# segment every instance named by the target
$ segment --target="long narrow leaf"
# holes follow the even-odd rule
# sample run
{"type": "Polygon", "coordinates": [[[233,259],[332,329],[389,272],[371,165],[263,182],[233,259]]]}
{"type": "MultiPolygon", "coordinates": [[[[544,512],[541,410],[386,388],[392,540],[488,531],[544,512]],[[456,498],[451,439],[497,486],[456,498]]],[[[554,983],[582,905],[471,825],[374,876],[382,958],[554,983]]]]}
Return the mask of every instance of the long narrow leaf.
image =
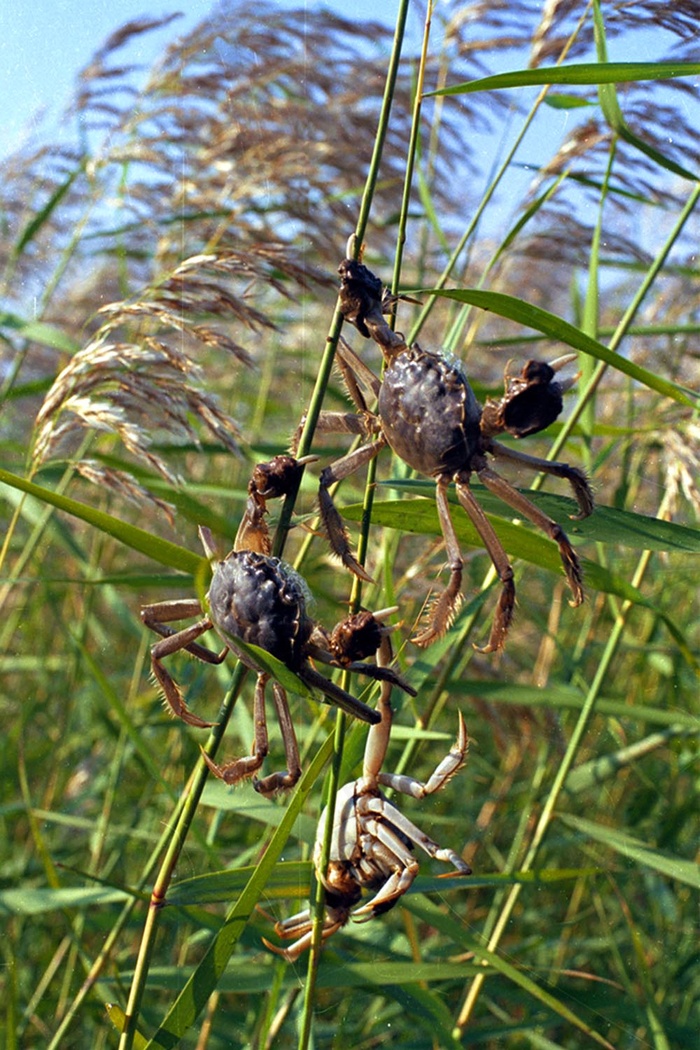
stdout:
{"type": "Polygon", "coordinates": [[[0,482],[31,495],[39,500],[86,522],[104,533],[113,537],[132,549],[146,555],[159,563],[192,575],[205,570],[208,564],[205,558],[137,527],[129,524],[91,506],[38,485],[0,467],[0,482]]]}
{"type": "Polygon", "coordinates": [[[563,319],[530,303],[503,293],[473,289],[455,289],[447,290],[431,288],[414,290],[417,295],[433,295],[481,308],[538,331],[549,337],[608,364],[638,382],[663,395],[688,406],[695,407],[700,403],[697,394],[657,375],[616,353],[563,319]]]}
{"type": "Polygon", "coordinates": [[[700,868],[695,860],[686,860],[651,848],[645,843],[612,827],[605,826],[571,814],[557,813],[558,817],[561,821],[587,837],[591,838],[643,866],[649,868],[663,875],[685,883],[695,889],[700,891],[700,868]]]}
{"type": "Polygon", "coordinates": [[[432,95],[458,95],[516,87],[537,86],[556,84],[571,86],[594,86],[602,84],[610,84],[662,80],[700,75],[700,62],[603,62],[564,64],[553,67],[545,67],[510,71],[456,84],[427,94],[432,95]]]}

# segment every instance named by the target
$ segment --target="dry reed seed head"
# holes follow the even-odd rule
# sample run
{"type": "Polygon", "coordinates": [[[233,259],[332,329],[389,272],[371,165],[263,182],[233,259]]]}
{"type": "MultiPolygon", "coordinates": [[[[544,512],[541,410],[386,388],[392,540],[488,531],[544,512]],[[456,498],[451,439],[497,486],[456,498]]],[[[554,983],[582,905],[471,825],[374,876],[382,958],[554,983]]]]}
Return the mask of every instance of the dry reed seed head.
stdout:
{"type": "Polygon", "coordinates": [[[692,508],[696,516],[700,520],[700,489],[697,482],[700,477],[700,425],[691,422],[679,428],[666,430],[662,435],[665,465],[665,501],[671,518],[678,513],[681,492],[692,508]]]}
{"type": "Polygon", "coordinates": [[[38,430],[33,451],[33,461],[37,465],[59,454],[87,428],[117,435],[129,451],[174,485],[179,480],[161,456],[150,449],[156,432],[162,430],[180,441],[199,442],[199,436],[192,425],[191,416],[198,417],[207,429],[232,452],[237,452],[239,432],[236,423],[218,406],[214,397],[193,384],[201,375],[200,368],[183,353],[153,339],[146,340],[143,345],[119,343],[103,343],[98,340],[78,353],[58,376],[37,417],[38,430]]]}
{"type": "MultiPolygon", "coordinates": [[[[178,440],[199,443],[199,436],[191,423],[194,416],[230,453],[239,453],[239,427],[219,406],[215,397],[200,388],[205,378],[201,368],[191,357],[198,345],[223,350],[248,366],[253,362],[249,353],[225,332],[201,322],[202,316],[243,325],[249,330],[276,328],[272,319],[249,302],[254,291],[262,298],[268,289],[288,299],[293,298],[289,285],[293,281],[298,289],[307,289],[312,282],[332,284],[332,279],[277,243],[241,250],[194,256],[181,262],[170,275],[156,285],[145,288],[136,300],[109,304],[98,311],[108,319],[90,344],[76,355],[57,377],[37,417],[38,432],[34,447],[34,463],[40,463],[62,451],[83,427],[117,434],[128,450],[174,484],[178,480],[160,455],[151,450],[155,432],[164,431],[178,440]],[[119,329],[133,330],[135,325],[143,332],[144,326],[181,333],[189,338],[188,350],[175,348],[153,334],[142,334],[140,342],[108,341],[119,329]],[[224,281],[238,278],[244,282],[243,290],[235,295],[224,281]],[[66,413],[74,417],[71,421],[61,417],[66,413]]],[[[141,487],[135,484],[132,492],[137,495],[141,487]]]]}
{"type": "Polygon", "coordinates": [[[104,465],[96,461],[83,459],[76,463],[76,469],[81,476],[92,483],[108,489],[123,498],[138,505],[150,503],[163,513],[171,527],[175,525],[175,509],[174,505],[157,497],[146,488],[138,483],[130,474],[104,465]]]}

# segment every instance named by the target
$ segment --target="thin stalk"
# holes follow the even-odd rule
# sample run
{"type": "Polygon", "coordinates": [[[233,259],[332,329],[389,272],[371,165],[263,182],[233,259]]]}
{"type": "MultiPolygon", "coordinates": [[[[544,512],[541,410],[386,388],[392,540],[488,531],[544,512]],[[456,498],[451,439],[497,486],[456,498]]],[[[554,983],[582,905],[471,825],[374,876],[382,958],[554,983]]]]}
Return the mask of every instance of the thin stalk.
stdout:
{"type": "MultiPolygon", "coordinates": [[[[619,646],[633,603],[625,600],[613,625],[601,659],[584,701],[575,727],[545,802],[520,870],[524,872],[531,870],[550,824],[561,793],[595,709],[596,702],[619,646]]],[[[501,913],[486,946],[490,952],[495,952],[509,921],[523,885],[519,883],[511,887],[501,913]]],[[[474,978],[459,1012],[453,1033],[456,1038],[461,1038],[472,1014],[485,979],[484,975],[480,974],[474,978]]],[[[640,558],[631,585],[639,588],[651,558],[651,552],[645,551],[640,558]]]]}
{"type": "MultiPolygon", "coordinates": [[[[325,911],[325,889],[320,879],[316,879],[311,903],[312,919],[312,940],[310,949],[301,1015],[301,1021],[298,1044],[299,1050],[306,1050],[309,1045],[314,1014],[313,1009],[316,991],[316,981],[323,942],[322,936],[325,911]]],[[[326,870],[329,862],[330,846],[335,816],[335,800],[339,789],[346,725],[346,717],[343,711],[337,710],[336,715],[333,756],[328,783],[328,796],[322,853],[320,860],[320,870],[326,870]]],[[[347,687],[344,680],[343,687],[347,687]]]]}
{"type": "MultiPolygon", "coordinates": [[[[694,186],[688,199],[666,241],[648,270],[641,284],[616,328],[608,345],[611,350],[616,351],[631,327],[635,316],[656,278],[662,269],[668,256],[700,198],[700,182],[694,186]]],[[[547,456],[548,460],[556,458],[598,387],[608,367],[604,362],[599,362],[588,383],[582,391],[579,399],[570,416],[563,425],[547,456]]],[[[540,488],[544,479],[543,475],[534,480],[533,489],[540,488]]]]}
{"type": "MultiPolygon", "coordinates": [[[[119,1050],[131,1050],[137,1028],[137,1023],[155,941],[155,935],[159,917],[169,886],[202,794],[209,771],[204,759],[200,758],[191,779],[176,820],[168,833],[168,847],[163,858],[152,892],[125,1013],[125,1021],[119,1044],[119,1050]]],[[[233,672],[230,687],[223,701],[217,723],[213,728],[206,746],[207,753],[212,757],[216,754],[247,672],[239,662],[233,672]]]]}
{"type": "MultiPolygon", "coordinates": [[[[404,37],[408,10],[408,0],[402,0],[399,8],[377,132],[352,244],[354,259],[359,256],[369,217],[388,128],[404,37]]],[[[299,1050],[307,1050],[311,1039],[317,973],[322,945],[325,893],[320,880],[316,882],[312,906],[313,926],[298,1045],[299,1050]]],[[[338,300],[326,342],[326,346],[296,454],[300,457],[306,455],[310,449],[330,375],[343,320],[338,300]]],[[[338,711],[336,715],[333,762],[330,772],[326,824],[320,862],[322,871],[328,867],[336,798],[339,787],[346,723],[343,713],[338,711]]],[[[357,557],[362,565],[366,555],[376,466],[372,463],[368,472],[363,519],[357,557]]],[[[281,550],[297,496],[294,491],[285,498],[273,544],[273,551],[281,550]]],[[[355,580],[351,601],[352,612],[360,607],[361,581],[355,580]]]]}
{"type": "MultiPolygon", "coordinates": [[[[359,257],[370,213],[388,129],[405,30],[409,0],[401,0],[398,12],[395,32],[373,151],[362,197],[354,237],[353,258],[359,257]]],[[[325,346],[298,446],[297,455],[302,458],[310,451],[332,369],[336,349],[343,321],[338,301],[336,306],[326,340],[325,346]]],[[[286,534],[289,529],[298,491],[298,487],[285,497],[272,545],[273,554],[279,556],[284,546],[286,534]]]]}
{"type": "MultiPolygon", "coordinates": [[[[392,285],[392,293],[396,293],[399,287],[409,210],[416,156],[421,129],[421,113],[431,27],[434,0],[429,0],[426,9],[423,38],[417,78],[410,136],[399,219],[392,285]]],[[[394,328],[395,306],[390,324],[394,328]]]]}
{"type": "MultiPolygon", "coordinates": [[[[538,111],[550,89],[550,85],[545,85],[539,93],[514,142],[491,182],[487,187],[473,217],[456,245],[434,287],[438,289],[443,288],[451,274],[464,248],[476,230],[483,214],[515,156],[538,111]]],[[[411,330],[407,341],[409,345],[415,340],[430,314],[438,297],[430,296],[429,301],[424,306],[411,330]]],[[[573,31],[554,65],[560,65],[564,60],[575,40],[585,20],[585,12],[573,31]]]]}

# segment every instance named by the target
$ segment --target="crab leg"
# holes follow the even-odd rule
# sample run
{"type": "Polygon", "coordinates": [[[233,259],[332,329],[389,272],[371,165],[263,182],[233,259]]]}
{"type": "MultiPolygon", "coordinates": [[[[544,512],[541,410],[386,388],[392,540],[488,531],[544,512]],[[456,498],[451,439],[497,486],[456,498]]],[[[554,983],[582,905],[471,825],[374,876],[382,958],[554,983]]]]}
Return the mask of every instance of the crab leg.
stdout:
{"type": "Polygon", "coordinates": [[[161,621],[178,619],[191,615],[202,614],[200,602],[189,600],[176,601],[148,605],[141,610],[141,619],[144,624],[162,636],[162,641],[156,643],[151,649],[151,665],[153,674],[163,690],[165,700],[172,714],[195,728],[209,728],[215,724],[201,719],[190,710],[179,687],[161,662],[163,658],[177,651],[184,650],[204,661],[213,664],[220,664],[225,658],[227,651],[226,647],[218,654],[196,643],[196,639],[212,628],[212,621],[207,617],[188,627],[176,632],[161,621]]]}
{"type": "Polygon", "coordinates": [[[467,513],[482,539],[500,579],[502,588],[495,614],[488,644],[479,650],[485,653],[502,649],[512,620],[515,597],[515,588],[513,578],[513,571],[505,551],[489,520],[469,488],[467,472],[459,472],[455,477],[456,491],[460,503],[467,513]]]}
{"type": "Polygon", "coordinates": [[[584,472],[567,464],[557,461],[550,461],[524,453],[501,444],[496,441],[492,441],[487,450],[496,458],[504,459],[529,469],[543,472],[566,480],[570,483],[579,506],[579,513],[571,516],[576,520],[580,520],[590,515],[594,508],[594,499],[588,481],[584,472]]]}
{"type": "MultiPolygon", "coordinates": [[[[305,931],[294,944],[285,949],[273,944],[265,938],[262,939],[263,944],[270,950],[283,958],[288,962],[295,962],[303,952],[311,946],[312,934],[310,915],[309,910],[307,909],[287,920],[276,923],[275,928],[277,935],[284,939],[294,937],[298,931],[305,931]]],[[[321,933],[322,943],[339,930],[348,921],[330,920],[326,917],[321,933]]]]}
{"type": "Polygon", "coordinates": [[[430,794],[442,789],[464,764],[468,748],[468,739],[463,717],[460,711],[458,717],[458,736],[448,755],[443,758],[428,780],[424,783],[410,776],[390,773],[379,773],[377,780],[381,785],[411,796],[417,799],[421,799],[430,794]]]}
{"type": "MultiPolygon", "coordinates": [[[[432,858],[452,864],[460,874],[471,874],[471,869],[452,849],[441,847],[390,803],[380,797],[369,798],[367,807],[362,811],[376,814],[378,818],[376,825],[370,822],[370,833],[375,834],[393,850],[395,841],[399,842],[402,850],[407,851],[401,840],[394,836],[394,829],[405,836],[432,858]],[[387,822],[391,827],[384,826],[383,821],[387,822]]],[[[413,856],[409,852],[408,857],[413,861],[413,856]]]]}
{"type": "Polygon", "coordinates": [[[277,716],[284,745],[287,764],[287,771],[283,773],[279,772],[271,774],[262,779],[254,781],[254,789],[264,795],[271,794],[280,789],[288,789],[295,785],[301,774],[301,769],[298,745],[293,722],[290,714],[287,695],[282,686],[278,682],[273,682],[273,695],[277,716]]]}
{"type": "Polygon", "coordinates": [[[265,687],[269,676],[265,674],[260,674],[257,680],[254,695],[254,741],[252,754],[232,761],[221,766],[215,763],[202,748],[202,756],[211,772],[228,784],[233,784],[240,780],[253,775],[261,766],[269,750],[267,725],[265,711],[265,687]]]}
{"type": "Polygon", "coordinates": [[[578,558],[561,526],[546,515],[508,482],[486,466],[478,472],[478,476],[485,486],[511,507],[531,521],[557,543],[564,568],[573,596],[572,606],[579,606],[583,601],[582,574],[578,558]]]}
{"type": "Polygon", "coordinates": [[[447,492],[451,479],[449,475],[443,474],[436,479],[436,501],[440,525],[449,561],[450,577],[447,587],[435,601],[430,611],[430,623],[422,632],[412,638],[413,643],[422,647],[426,647],[442,636],[452,623],[461,599],[461,590],[463,558],[450,513],[447,492]]]}
{"type": "Polygon", "coordinates": [[[368,409],[367,400],[362,388],[376,401],[381,385],[380,380],[352,349],[345,339],[341,335],[336,352],[335,363],[340,371],[349,395],[359,412],[366,413],[368,409]]]}
{"type": "Polygon", "coordinates": [[[365,582],[374,582],[357,560],[352,552],[347,532],[330,494],[329,489],[332,484],[344,479],[371,461],[387,443],[384,438],[379,439],[362,446],[324,469],[319,478],[319,505],[322,521],[333,553],[337,555],[348,569],[365,582]]]}
{"type": "Polygon", "coordinates": [[[380,776],[380,770],[387,752],[391,730],[393,714],[390,701],[392,687],[388,684],[381,689],[377,707],[381,721],[370,728],[367,737],[365,748],[362,779],[358,782],[358,793],[375,790],[380,776]]]}
{"type": "MultiPolygon", "coordinates": [[[[143,624],[164,638],[179,638],[193,628],[197,637],[213,626],[209,620],[209,627],[204,630],[196,630],[205,620],[191,627],[177,631],[166,625],[170,622],[195,616],[201,617],[203,612],[201,604],[197,599],[176,599],[143,606],[140,612],[140,618],[143,624]]],[[[160,655],[164,656],[183,648],[188,652],[205,662],[218,664],[224,660],[222,656],[205,647],[195,643],[191,643],[185,646],[178,644],[172,649],[164,648],[160,655]]]]}

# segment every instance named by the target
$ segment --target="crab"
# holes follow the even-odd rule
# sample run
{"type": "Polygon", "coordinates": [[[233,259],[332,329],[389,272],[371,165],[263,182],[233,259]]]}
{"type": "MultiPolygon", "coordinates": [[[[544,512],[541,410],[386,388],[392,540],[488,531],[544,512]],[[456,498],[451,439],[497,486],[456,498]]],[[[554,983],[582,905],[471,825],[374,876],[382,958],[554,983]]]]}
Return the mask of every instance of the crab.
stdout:
{"type": "Polygon", "coordinates": [[[556,374],[576,356],[567,355],[550,362],[528,361],[517,376],[506,370],[504,396],[479,405],[459,360],[406,344],[404,337],[390,329],[383,316],[388,302],[379,280],[362,264],[346,258],[340,265],[340,312],[364,334],[372,337],[381,348],[386,367],[381,383],[341,337],[336,358],[359,415],[332,413],[322,420],[322,428],[356,433],[371,440],[323,470],[320,478],[319,501],[322,519],[332,550],[358,578],[371,579],[355,558],[339,514],[330,495],[329,487],[371,460],[386,444],[415,471],[435,478],[438,517],[449,560],[450,580],[429,609],[427,625],[412,639],[418,646],[427,646],[442,636],[452,623],[460,602],[463,560],[449,508],[448,488],[454,482],[458,500],[479,534],[500,578],[501,591],[485,653],[502,649],[512,620],[515,601],[513,570],[503,546],[468,485],[474,471],[486,488],[545,532],[557,545],[572,594],[571,604],[578,607],[584,599],[580,562],[563,528],[490,467],[487,456],[568,480],[580,509],[575,519],[583,519],[594,510],[593,496],[585,473],[576,467],[531,456],[495,441],[495,435],[507,432],[517,438],[540,431],[559,416],[563,394],[577,379],[556,380],[556,374]],[[369,410],[369,397],[377,398],[377,413],[369,410]]]}
{"type": "MultiPolygon", "coordinates": [[[[430,857],[452,865],[458,875],[470,875],[472,870],[454,850],[442,847],[402,814],[379,788],[385,787],[420,800],[443,788],[464,764],[468,748],[468,738],[461,712],[458,717],[458,735],[453,746],[425,783],[410,776],[381,772],[387,749],[392,725],[391,685],[385,682],[382,686],[378,708],[381,714],[381,721],[369,729],[365,752],[362,776],[342,787],[336,797],[327,870],[322,870],[321,863],[327,819],[325,809],[319,820],[313,858],[317,876],[324,889],[325,913],[321,934],[323,943],[351,920],[365,922],[389,911],[410,888],[420,869],[412,850],[417,845],[430,857]],[[372,898],[356,909],[364,889],[376,892],[372,898]]],[[[312,924],[310,908],[275,924],[275,933],[283,940],[296,939],[288,948],[281,948],[264,939],[265,946],[292,963],[312,944],[312,924]]]]}
{"type": "MultiPolygon", "coordinates": [[[[308,589],[301,576],[281,560],[255,550],[234,548],[223,560],[219,560],[209,529],[199,528],[201,541],[214,570],[206,601],[206,612],[196,598],[167,601],[146,606],[140,611],[143,623],[163,638],[151,648],[152,671],[163,690],[165,701],[171,713],[197,729],[213,726],[190,710],[178,686],[161,661],[167,656],[182,649],[205,662],[220,665],[231,648],[257,676],[254,699],[255,738],[251,754],[220,766],[203,751],[204,758],[212,772],[230,785],[258,773],[269,750],[265,708],[265,691],[270,675],[236,645],[239,640],[266,650],[293,671],[307,687],[320,691],[331,702],[353,716],[373,725],[380,719],[376,711],[321,674],[311,663],[312,659],[399,686],[412,695],[416,693],[392,668],[365,662],[365,658],[374,654],[390,628],[381,623],[394,609],[372,614],[366,611],[347,618],[330,633],[314,622],[307,611],[308,589]],[[198,643],[199,637],[213,628],[224,642],[221,651],[215,652],[198,643]],[[177,631],[170,623],[189,617],[199,617],[196,623],[177,631]]],[[[257,791],[266,795],[293,786],[301,775],[298,748],[285,689],[275,680],[272,687],[288,768],[252,782],[257,791]]],[[[244,520],[238,534],[253,542],[256,534],[244,520]]],[[[265,520],[261,514],[259,542],[264,547],[265,520]]],[[[261,509],[260,492],[251,496],[257,514],[261,509]]]]}

